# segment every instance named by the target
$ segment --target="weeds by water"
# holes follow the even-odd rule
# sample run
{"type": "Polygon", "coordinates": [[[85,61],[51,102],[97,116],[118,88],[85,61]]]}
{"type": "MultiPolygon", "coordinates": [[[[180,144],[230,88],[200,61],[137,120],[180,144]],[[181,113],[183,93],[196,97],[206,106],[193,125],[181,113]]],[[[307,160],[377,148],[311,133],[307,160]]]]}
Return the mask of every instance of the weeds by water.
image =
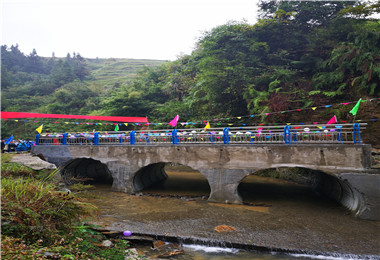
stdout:
{"type": "Polygon", "coordinates": [[[71,259],[95,259],[93,260],[110,259],[121,260],[125,258],[125,252],[129,247],[128,242],[124,240],[113,240],[114,246],[112,247],[108,247],[102,246],[101,242],[105,239],[105,236],[98,232],[94,231],[88,226],[78,226],[69,233],[51,242],[47,243],[44,240],[40,239],[34,243],[14,237],[1,235],[2,245],[1,255],[2,259],[71,259]]]}
{"type": "Polygon", "coordinates": [[[73,184],[69,186],[69,189],[72,191],[79,191],[77,192],[82,191],[91,190],[95,189],[95,186],[89,184],[75,183],[77,184],[73,184]]]}
{"type": "Polygon", "coordinates": [[[47,238],[54,239],[58,237],[61,230],[69,229],[74,221],[86,213],[80,201],[75,200],[71,194],[66,194],[55,191],[55,186],[49,183],[45,183],[32,178],[17,177],[15,178],[1,178],[1,184],[2,188],[1,192],[2,202],[2,234],[7,235],[15,235],[22,239],[26,239],[31,242],[35,242],[40,239],[46,240],[47,238]]]}
{"type": "MultiPolygon", "coordinates": [[[[7,155],[1,158],[1,168],[2,172],[1,185],[1,259],[124,259],[125,251],[128,247],[127,241],[122,240],[114,242],[112,247],[105,247],[100,244],[107,237],[82,224],[85,217],[94,216],[97,211],[96,207],[79,199],[74,192],[70,193],[59,191],[53,181],[57,171],[44,172],[32,170],[19,164],[11,163],[11,157],[7,155]]],[[[89,187],[78,185],[77,190],[82,190],[89,187]]]]}

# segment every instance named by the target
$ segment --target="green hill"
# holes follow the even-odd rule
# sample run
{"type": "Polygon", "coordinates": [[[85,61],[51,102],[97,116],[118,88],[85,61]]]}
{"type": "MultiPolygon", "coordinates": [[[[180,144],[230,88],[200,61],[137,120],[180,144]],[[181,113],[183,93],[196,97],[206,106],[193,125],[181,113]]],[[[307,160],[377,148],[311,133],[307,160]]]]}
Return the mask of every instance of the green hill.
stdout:
{"type": "Polygon", "coordinates": [[[96,59],[86,59],[90,73],[92,78],[88,81],[97,86],[102,86],[106,89],[112,88],[116,84],[124,84],[131,81],[137,74],[140,71],[146,67],[154,67],[160,65],[166,61],[160,60],[138,59],[117,59],[113,58],[105,59],[96,59]]]}
{"type": "MultiPolygon", "coordinates": [[[[200,122],[199,127],[203,126],[203,122],[218,120],[219,124],[230,125],[275,124],[306,122],[326,122],[334,115],[341,121],[373,122],[378,119],[377,106],[380,89],[380,47],[380,22],[367,16],[379,10],[376,6],[362,6],[363,13],[343,2],[320,3],[286,2],[280,1],[272,9],[262,5],[263,18],[255,24],[232,22],[216,27],[205,33],[196,43],[197,48],[190,54],[171,62],[155,60],[121,59],[86,59],[75,53],[64,58],[39,58],[36,52],[26,56],[15,46],[2,46],[1,52],[2,70],[2,111],[13,111],[72,114],[127,116],[149,116],[150,121],[167,122],[177,115],[181,115],[181,120],[200,122]],[[341,105],[355,102],[360,99],[372,101],[362,104],[357,116],[349,113],[352,106],[341,105]],[[147,67],[154,68],[137,73],[147,67]],[[315,110],[316,106],[325,108],[315,110]]],[[[57,125],[50,128],[58,131],[57,125]]]]}

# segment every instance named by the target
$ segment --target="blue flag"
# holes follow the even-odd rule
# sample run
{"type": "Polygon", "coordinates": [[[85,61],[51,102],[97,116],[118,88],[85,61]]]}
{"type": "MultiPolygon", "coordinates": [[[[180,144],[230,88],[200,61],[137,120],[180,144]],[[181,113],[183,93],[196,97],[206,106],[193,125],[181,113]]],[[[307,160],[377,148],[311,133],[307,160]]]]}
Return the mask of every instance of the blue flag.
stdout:
{"type": "Polygon", "coordinates": [[[13,139],[13,135],[10,135],[12,136],[8,138],[5,142],[5,144],[9,144],[13,139]]]}

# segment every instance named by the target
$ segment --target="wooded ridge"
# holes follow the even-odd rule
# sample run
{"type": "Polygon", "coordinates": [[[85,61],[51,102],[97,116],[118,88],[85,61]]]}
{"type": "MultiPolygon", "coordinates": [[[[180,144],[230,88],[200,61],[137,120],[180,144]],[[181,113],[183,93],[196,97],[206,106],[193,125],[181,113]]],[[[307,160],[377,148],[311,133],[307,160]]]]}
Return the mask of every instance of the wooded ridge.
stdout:
{"type": "MultiPolygon", "coordinates": [[[[17,45],[1,46],[2,111],[11,111],[68,114],[123,116],[147,116],[150,122],[169,122],[176,114],[180,115],[182,121],[208,120],[256,114],[261,116],[246,119],[246,124],[261,123],[310,122],[316,119],[326,121],[334,115],[340,120],[353,120],[352,116],[348,113],[352,106],[329,107],[321,111],[306,110],[301,113],[272,113],[306,108],[379,97],[380,87],[380,21],[369,17],[380,14],[380,4],[369,1],[365,3],[336,1],[312,2],[260,1],[260,19],[253,25],[242,22],[229,22],[204,33],[197,42],[196,47],[190,55],[185,55],[173,61],[118,59],[86,59],[76,52],[64,58],[40,58],[35,50],[28,55],[22,54],[17,45]]],[[[365,115],[360,111],[358,119],[376,119],[379,113],[368,107],[365,115]]],[[[9,134],[10,122],[2,125],[3,134],[9,134]]]]}

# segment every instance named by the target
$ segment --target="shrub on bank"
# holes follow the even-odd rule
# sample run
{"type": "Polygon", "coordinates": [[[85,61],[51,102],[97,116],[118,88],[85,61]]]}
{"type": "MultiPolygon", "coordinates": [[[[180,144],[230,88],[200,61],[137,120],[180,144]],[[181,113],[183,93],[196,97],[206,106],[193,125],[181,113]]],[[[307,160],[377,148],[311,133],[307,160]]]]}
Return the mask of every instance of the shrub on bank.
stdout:
{"type": "Polygon", "coordinates": [[[78,220],[80,216],[86,213],[85,209],[78,200],[77,202],[72,195],[56,191],[54,185],[49,183],[45,183],[32,178],[17,177],[15,178],[1,178],[1,184],[2,188],[1,192],[2,202],[1,200],[2,214],[2,234],[11,236],[22,239],[26,239],[31,242],[35,242],[40,239],[45,240],[51,240],[59,236],[59,232],[70,229],[72,223],[78,220]]]}
{"type": "Polygon", "coordinates": [[[35,173],[35,171],[29,168],[19,164],[15,163],[11,163],[12,158],[12,154],[2,154],[1,157],[1,173],[2,177],[15,176],[33,176],[35,173]]]}
{"type": "Polygon", "coordinates": [[[35,243],[31,244],[22,239],[1,235],[2,244],[1,257],[3,259],[64,259],[69,260],[85,259],[102,260],[106,259],[121,260],[125,260],[125,252],[129,247],[128,242],[124,240],[115,240],[111,241],[115,244],[111,247],[105,247],[100,244],[106,237],[100,233],[93,230],[87,226],[78,226],[69,233],[59,239],[54,241],[48,245],[43,246],[44,240],[39,240],[35,243]]]}
{"type": "MultiPolygon", "coordinates": [[[[52,181],[58,171],[36,171],[15,163],[11,163],[11,155],[2,155],[1,162],[2,177],[1,182],[1,259],[100,259],[125,259],[125,250],[130,247],[125,240],[113,240],[113,247],[105,247],[100,243],[107,238],[100,233],[83,224],[81,220],[83,216],[92,215],[96,209],[94,205],[84,202],[77,198],[75,193],[57,191],[56,186],[52,181]]],[[[81,190],[90,187],[77,185],[77,189],[81,190]]]]}

